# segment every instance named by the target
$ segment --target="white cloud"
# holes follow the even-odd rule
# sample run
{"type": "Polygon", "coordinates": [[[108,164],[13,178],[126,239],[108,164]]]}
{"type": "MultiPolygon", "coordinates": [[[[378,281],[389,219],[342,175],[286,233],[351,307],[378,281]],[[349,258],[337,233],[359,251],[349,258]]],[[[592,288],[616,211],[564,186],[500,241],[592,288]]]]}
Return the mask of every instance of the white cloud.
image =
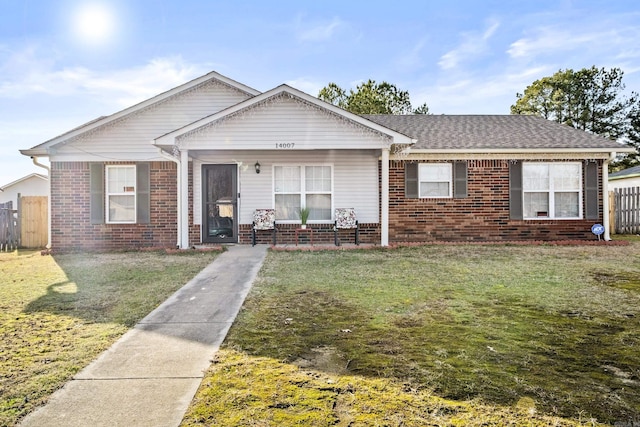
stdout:
{"type": "Polygon", "coordinates": [[[500,23],[496,21],[492,21],[484,32],[480,33],[476,32],[468,32],[462,34],[462,42],[454,49],[443,55],[438,63],[441,68],[446,70],[454,68],[462,61],[480,56],[487,51],[487,43],[499,27],[500,23]]]}
{"type": "MultiPolygon", "coordinates": [[[[576,34],[572,31],[567,30],[543,27],[536,30],[537,34],[533,37],[526,38],[522,38],[511,44],[507,52],[512,58],[532,57],[537,55],[555,53],[561,51],[573,51],[577,49],[581,46],[592,46],[597,43],[606,35],[599,33],[576,34]]],[[[610,34],[605,36],[609,38],[610,34]]]]}
{"type": "MultiPolygon", "coordinates": [[[[538,57],[548,57],[556,55],[569,53],[575,56],[587,55],[591,57],[600,57],[603,62],[624,55],[626,60],[631,57],[636,58],[640,57],[640,51],[634,48],[640,35],[640,27],[634,26],[612,26],[603,24],[593,27],[571,26],[566,25],[561,28],[556,26],[542,26],[529,31],[529,35],[519,39],[512,43],[507,51],[510,57],[516,59],[534,59],[538,57]]],[[[594,64],[584,64],[585,67],[594,64]]]]}
{"type": "Polygon", "coordinates": [[[286,81],[285,84],[295,88],[313,96],[317,96],[319,92],[327,83],[322,83],[303,77],[297,79],[286,81]]]}
{"type": "Polygon", "coordinates": [[[208,72],[199,65],[188,64],[179,57],[170,57],[166,58],[157,58],[142,66],[129,69],[119,70],[105,74],[97,74],[89,76],[84,85],[87,90],[97,94],[108,93],[114,95],[120,107],[126,107],[149,98],[208,72]]]}
{"type": "Polygon", "coordinates": [[[313,24],[306,23],[299,17],[296,23],[298,40],[305,42],[320,42],[329,40],[342,28],[346,26],[346,23],[336,16],[330,22],[311,23],[313,24]]]}
{"type": "Polygon", "coordinates": [[[488,77],[479,74],[453,77],[444,77],[436,81],[431,85],[411,90],[412,98],[416,106],[426,102],[433,114],[509,114],[509,106],[516,101],[516,93],[522,92],[527,85],[552,71],[549,67],[534,67],[520,70],[508,70],[502,73],[488,77]]]}
{"type": "Polygon", "coordinates": [[[22,99],[34,96],[69,97],[75,96],[92,97],[94,101],[120,108],[126,107],[181,84],[206,72],[202,67],[187,63],[180,57],[156,58],[141,66],[126,69],[97,71],[82,67],[68,67],[56,69],[54,60],[42,59],[37,54],[37,49],[30,47],[21,52],[14,52],[0,69],[5,72],[0,85],[0,98],[22,99]]]}
{"type": "Polygon", "coordinates": [[[140,66],[113,70],[94,70],[83,67],[57,67],[55,54],[45,54],[43,49],[33,45],[16,52],[0,45],[0,111],[4,112],[0,120],[0,166],[0,182],[9,182],[23,175],[33,168],[28,158],[19,154],[18,150],[32,147],[100,115],[106,115],[130,106],[184,83],[209,71],[202,66],[188,63],[179,57],[156,58],[140,66]]]}
{"type": "Polygon", "coordinates": [[[419,67],[423,65],[424,61],[423,57],[424,49],[427,44],[427,38],[423,38],[414,45],[407,50],[403,51],[396,61],[397,66],[403,69],[414,69],[419,67]]]}

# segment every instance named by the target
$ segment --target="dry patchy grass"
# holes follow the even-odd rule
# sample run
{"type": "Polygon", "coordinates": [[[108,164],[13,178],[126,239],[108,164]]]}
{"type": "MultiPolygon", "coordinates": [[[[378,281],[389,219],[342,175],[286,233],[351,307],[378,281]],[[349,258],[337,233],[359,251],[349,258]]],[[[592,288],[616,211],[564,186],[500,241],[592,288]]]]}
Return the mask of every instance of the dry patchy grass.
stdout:
{"type": "Polygon", "coordinates": [[[468,425],[472,419],[484,420],[475,425],[558,425],[595,422],[630,423],[640,418],[640,243],[634,241],[628,246],[435,246],[347,252],[271,252],[258,279],[226,341],[225,348],[202,387],[183,424],[187,425],[468,425]],[[225,397],[227,404],[213,407],[213,400],[225,397]]]}
{"type": "Polygon", "coordinates": [[[12,425],[37,406],[42,405],[51,394],[114,342],[129,328],[185,283],[213,259],[215,254],[191,253],[187,255],[168,255],[157,252],[105,254],[73,254],[54,256],[41,256],[39,252],[20,252],[0,253],[0,337],[3,345],[0,351],[0,426],[12,425]]]}

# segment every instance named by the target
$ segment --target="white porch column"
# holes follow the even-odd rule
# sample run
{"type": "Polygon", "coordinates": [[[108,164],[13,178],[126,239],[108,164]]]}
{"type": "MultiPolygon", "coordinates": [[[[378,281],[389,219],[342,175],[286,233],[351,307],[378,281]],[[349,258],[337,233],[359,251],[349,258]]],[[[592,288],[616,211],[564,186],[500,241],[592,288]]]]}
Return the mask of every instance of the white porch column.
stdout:
{"type": "Polygon", "coordinates": [[[381,241],[381,246],[388,246],[389,242],[389,156],[390,152],[389,148],[382,148],[381,165],[381,241]]]}
{"type": "Polygon", "coordinates": [[[603,225],[605,230],[603,237],[605,241],[611,241],[610,232],[610,226],[609,203],[608,176],[608,166],[610,162],[615,159],[617,153],[611,153],[609,159],[603,162],[602,171],[603,204],[603,225]]]}
{"type": "Polygon", "coordinates": [[[179,178],[179,184],[180,188],[179,192],[180,202],[179,200],[178,231],[180,238],[180,249],[189,249],[189,194],[188,181],[189,161],[188,150],[185,149],[180,151],[179,178]]]}

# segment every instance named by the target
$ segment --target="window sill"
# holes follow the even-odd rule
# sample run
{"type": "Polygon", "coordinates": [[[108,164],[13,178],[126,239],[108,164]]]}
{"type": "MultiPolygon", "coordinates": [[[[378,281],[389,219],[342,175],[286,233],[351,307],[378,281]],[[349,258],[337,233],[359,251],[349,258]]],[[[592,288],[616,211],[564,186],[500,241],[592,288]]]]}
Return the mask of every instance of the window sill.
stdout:
{"type": "Polygon", "coordinates": [[[585,218],[577,217],[525,217],[522,219],[529,221],[542,221],[561,220],[582,220],[585,218]]]}

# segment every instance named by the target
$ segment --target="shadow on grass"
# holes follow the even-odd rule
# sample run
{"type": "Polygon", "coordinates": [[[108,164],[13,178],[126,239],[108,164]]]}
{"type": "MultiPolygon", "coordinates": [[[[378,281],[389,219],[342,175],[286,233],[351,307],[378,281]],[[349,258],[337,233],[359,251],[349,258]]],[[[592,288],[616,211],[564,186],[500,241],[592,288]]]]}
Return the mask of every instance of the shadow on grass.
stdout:
{"type": "Polygon", "coordinates": [[[485,403],[511,406],[526,398],[533,399],[538,410],[550,415],[572,418],[593,417],[602,422],[615,422],[640,418],[640,340],[636,332],[640,327],[639,318],[632,314],[614,319],[591,318],[578,312],[554,313],[516,301],[495,301],[477,302],[465,312],[452,309],[453,300],[435,299],[409,311],[386,310],[383,315],[368,312],[328,291],[310,290],[272,296],[258,295],[248,300],[241,316],[231,329],[225,346],[254,356],[265,357],[336,375],[359,375],[367,377],[394,379],[416,389],[434,391],[439,397],[461,400],[480,398],[485,403]]]}
{"type": "Polygon", "coordinates": [[[116,323],[131,327],[145,316],[191,279],[212,260],[211,254],[198,253],[187,256],[137,252],[133,253],[92,254],[74,254],[56,255],[54,259],[63,272],[67,279],[48,286],[46,294],[30,302],[24,309],[25,313],[42,312],[78,317],[89,323],[116,323]]]}
{"type": "Polygon", "coordinates": [[[0,254],[0,295],[0,340],[2,344],[0,359],[0,425],[13,425],[36,407],[45,403],[50,395],[113,343],[124,333],[194,276],[215,258],[215,254],[197,253],[170,255],[160,253],[74,254],[43,256],[36,252],[20,252],[16,254],[0,254]]]}
{"type": "Polygon", "coordinates": [[[115,297],[105,299],[104,295],[100,295],[83,285],[78,286],[76,282],[67,280],[53,284],[47,287],[47,293],[26,305],[23,313],[32,313],[45,312],[51,314],[75,317],[89,323],[120,323],[126,326],[132,326],[136,321],[122,318],[113,315],[113,311],[117,309],[119,303],[115,297]]]}

